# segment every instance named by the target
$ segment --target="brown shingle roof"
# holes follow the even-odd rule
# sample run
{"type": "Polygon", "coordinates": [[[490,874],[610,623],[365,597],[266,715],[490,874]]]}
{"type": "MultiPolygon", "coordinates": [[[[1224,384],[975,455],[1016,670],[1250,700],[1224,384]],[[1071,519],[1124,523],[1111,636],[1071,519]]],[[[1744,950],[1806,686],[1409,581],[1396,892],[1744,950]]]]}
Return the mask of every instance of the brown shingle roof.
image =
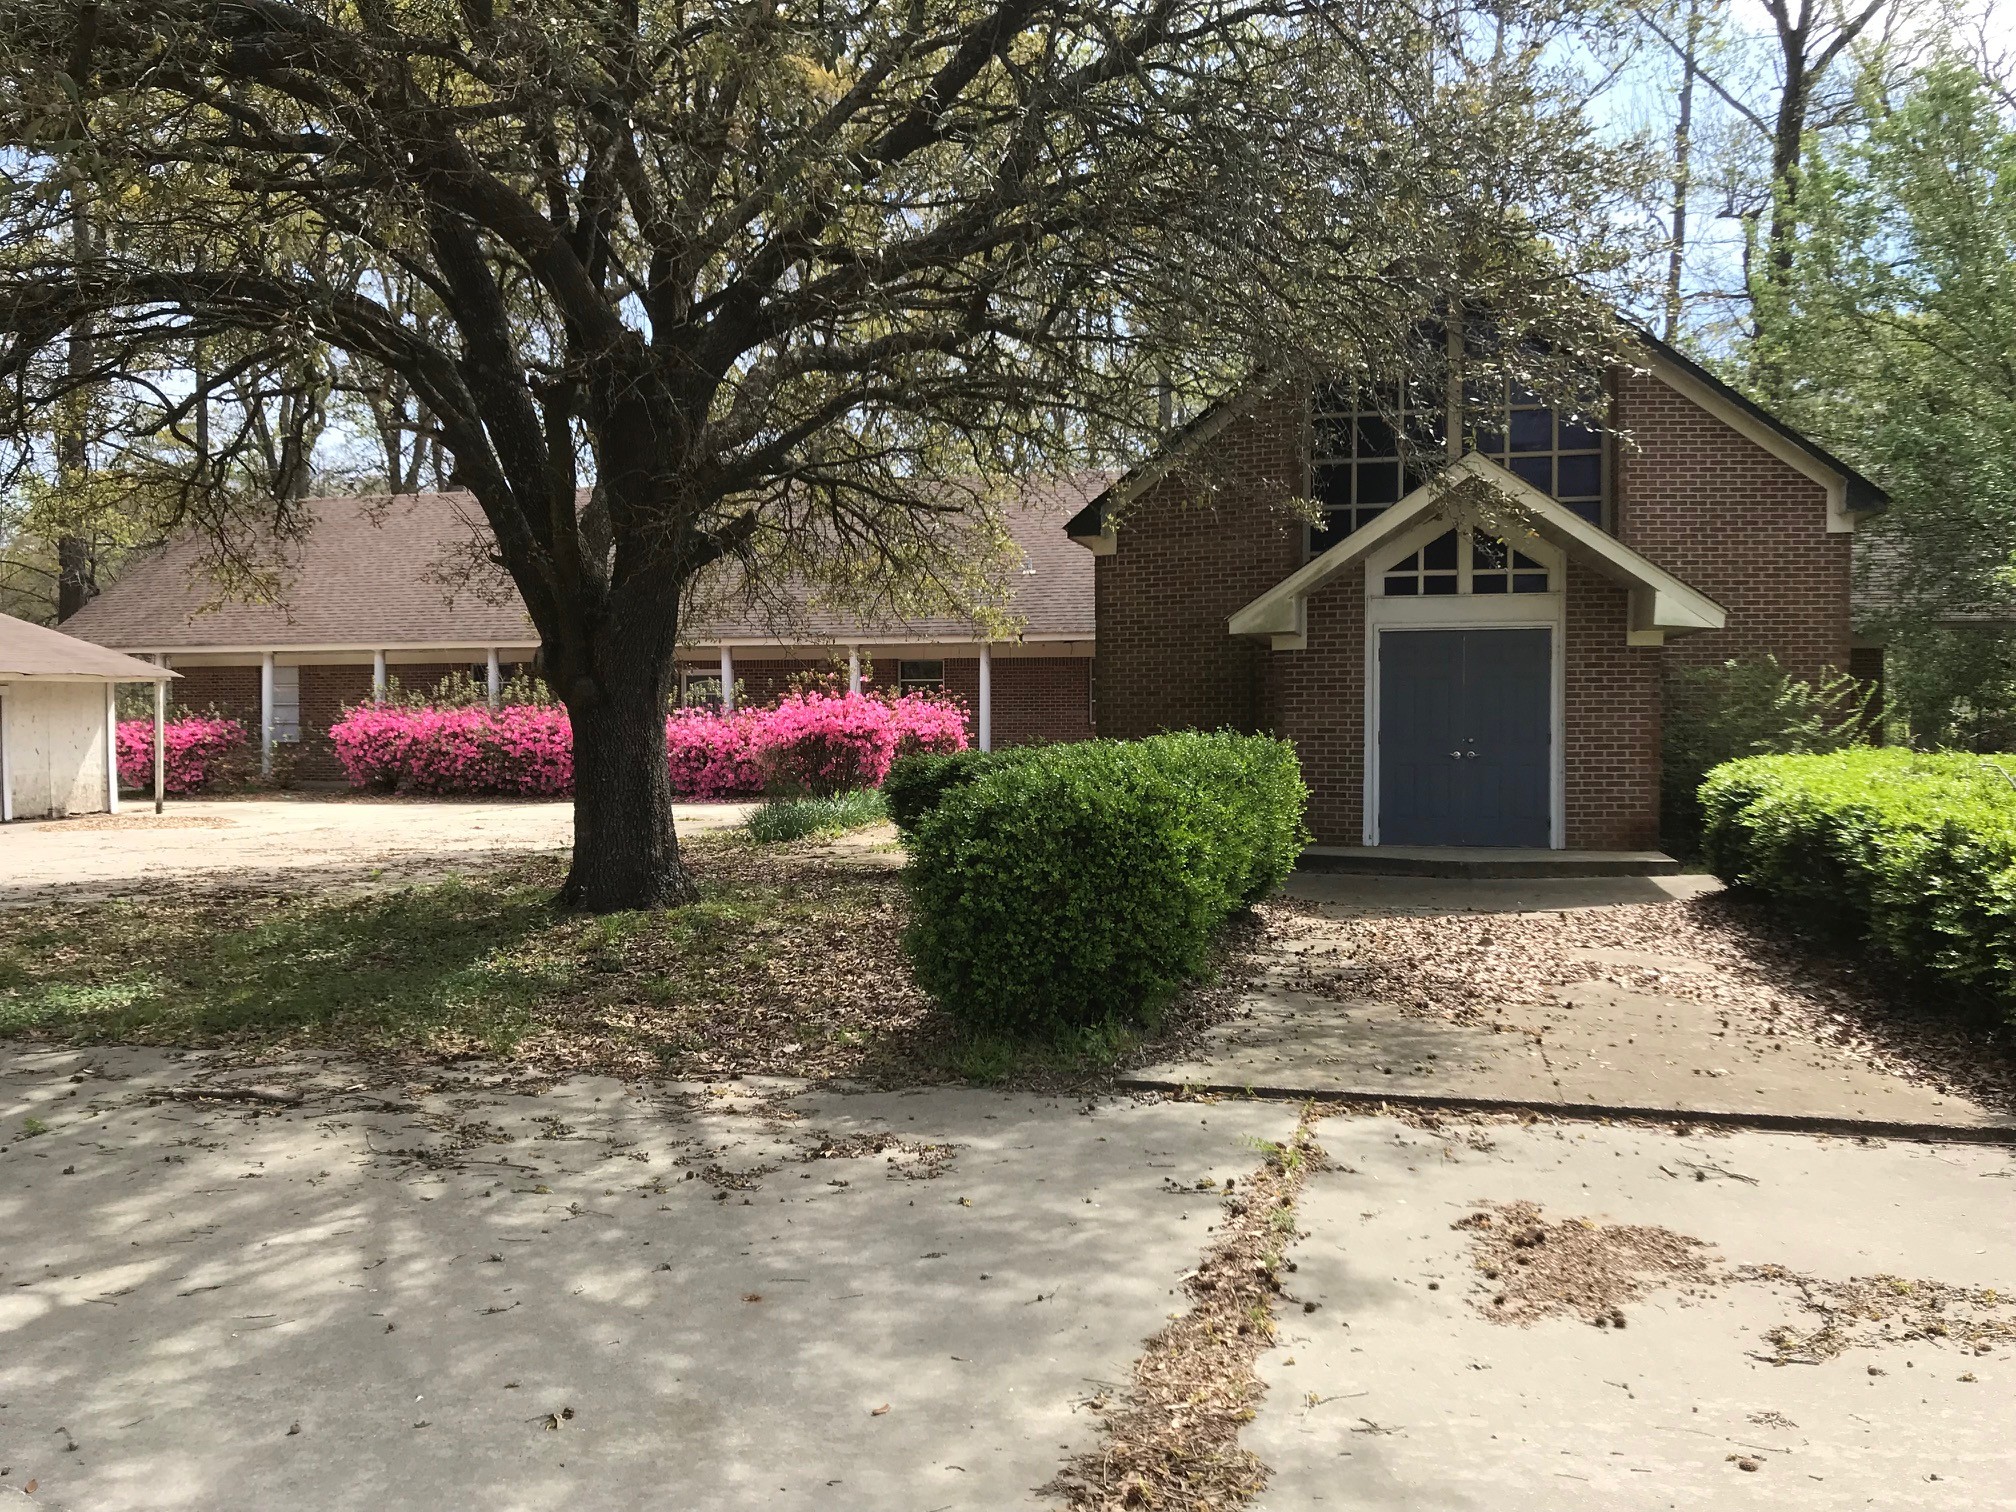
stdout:
{"type": "MultiPolygon", "coordinates": [[[[277,553],[285,562],[278,603],[224,600],[202,567],[203,545],[193,538],[173,542],[140,561],[64,625],[69,634],[106,646],[153,651],[529,646],[538,639],[514,592],[494,593],[464,585],[468,564],[488,529],[472,499],[462,493],[317,499],[302,506],[315,522],[300,540],[277,553]]],[[[1005,512],[1010,531],[1026,558],[1026,569],[1014,578],[1010,610],[1035,640],[1093,637],[1093,558],[1066,537],[1061,525],[1110,480],[1102,473],[1031,482],[1005,512]]],[[[681,630],[686,644],[779,640],[784,629],[807,640],[969,641],[977,637],[973,622],[947,615],[869,623],[801,604],[779,615],[723,614],[681,630]]]]}
{"type": "Polygon", "coordinates": [[[0,680],[12,678],[47,679],[106,679],[114,681],[156,681],[179,675],[64,633],[0,613],[0,680]]]}

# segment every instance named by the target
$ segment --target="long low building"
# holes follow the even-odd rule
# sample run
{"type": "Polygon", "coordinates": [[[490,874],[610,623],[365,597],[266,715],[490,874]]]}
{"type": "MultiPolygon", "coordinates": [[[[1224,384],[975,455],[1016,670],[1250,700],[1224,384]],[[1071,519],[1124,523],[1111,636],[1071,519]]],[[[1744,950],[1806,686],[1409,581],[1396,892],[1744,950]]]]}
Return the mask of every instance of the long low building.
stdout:
{"type": "MultiPolygon", "coordinates": [[[[177,671],[176,706],[239,718],[259,733],[263,768],[315,782],[341,778],[326,732],[345,710],[397,686],[423,692],[455,674],[466,675],[498,697],[513,677],[532,668],[538,637],[516,596],[470,583],[466,567],[482,537],[481,515],[466,494],[425,494],[319,499],[302,506],[312,524],[285,548],[281,580],[269,602],[223,597],[205,568],[202,542],[178,540],[149,555],[63,625],[66,633],[177,671]]],[[[679,695],[686,703],[741,698],[769,703],[806,672],[839,671],[862,687],[942,688],[965,701],[975,742],[982,746],[1081,739],[1093,733],[1094,562],[1069,540],[1062,526],[1110,480],[1101,474],[1032,485],[1007,511],[1007,524],[1024,560],[1013,578],[1007,617],[1021,627],[1012,639],[991,638],[972,620],[948,616],[863,622],[801,604],[703,618],[681,630],[679,695]]]]}

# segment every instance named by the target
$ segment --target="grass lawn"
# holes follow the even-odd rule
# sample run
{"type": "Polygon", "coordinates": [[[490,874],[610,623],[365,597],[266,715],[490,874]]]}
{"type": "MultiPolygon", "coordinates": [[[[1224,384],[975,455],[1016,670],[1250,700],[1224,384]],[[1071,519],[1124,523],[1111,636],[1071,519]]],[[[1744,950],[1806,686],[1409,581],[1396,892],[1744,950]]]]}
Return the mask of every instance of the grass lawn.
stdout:
{"type": "Polygon", "coordinates": [[[889,869],[707,837],[685,844],[703,896],[691,907],[594,917],[557,912],[550,904],[565,863],[560,857],[499,861],[438,882],[334,893],[316,887],[158,891],[119,901],[0,911],[0,1034],[72,1041],[509,1056],[552,1068],[705,1076],[731,1070],[882,1077],[924,1070],[939,1034],[928,1004],[911,984],[900,946],[903,900],[899,876],[889,869]]]}
{"type": "Polygon", "coordinates": [[[900,941],[907,907],[899,872],[868,851],[757,844],[733,834],[684,842],[703,897],[690,907],[590,917],[556,911],[550,903],[565,864],[559,856],[478,864],[446,880],[339,890],[318,883],[157,889],[117,901],[52,904],[0,912],[0,1037],[230,1048],[261,1056],[308,1048],[377,1057],[501,1056],[531,1070],[704,1078],[734,1072],[853,1078],[875,1083],[1075,1079],[1139,1050],[1133,1034],[1096,1035],[1071,1045],[1016,1046],[966,1036],[914,986],[900,941]]]}

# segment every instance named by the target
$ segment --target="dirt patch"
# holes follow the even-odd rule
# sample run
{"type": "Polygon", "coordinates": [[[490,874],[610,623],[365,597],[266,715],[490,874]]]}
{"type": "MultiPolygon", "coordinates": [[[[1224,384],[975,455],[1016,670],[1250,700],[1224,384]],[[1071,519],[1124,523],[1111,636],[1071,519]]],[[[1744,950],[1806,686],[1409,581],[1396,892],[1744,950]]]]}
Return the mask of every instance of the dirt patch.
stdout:
{"type": "Polygon", "coordinates": [[[1521,1326],[1560,1316],[1576,1316],[1599,1327],[1622,1328],[1629,1324],[1625,1307],[1656,1291],[1674,1289],[1692,1300],[1736,1284],[1765,1286],[1795,1297],[1804,1321],[1778,1325],[1764,1335],[1770,1348],[1751,1357],[1776,1365],[1819,1364],[1858,1348],[1914,1343],[1949,1346],[1971,1355],[2016,1345],[2016,1293],[1882,1274],[1835,1280],[1806,1275],[1772,1263],[1724,1267],[1705,1242],[1661,1227],[1606,1224],[1582,1217],[1550,1221],[1536,1203],[1485,1203],[1451,1226],[1468,1234],[1479,1279],[1470,1296],[1475,1309],[1493,1322],[1521,1326]]]}
{"type": "Polygon", "coordinates": [[[1787,1289],[1797,1295],[1806,1325],[1783,1324],[1765,1335],[1772,1351],[1755,1356],[1775,1364],[1818,1364],[1856,1348],[1908,1343],[1947,1344],[1972,1354],[1984,1354],[2016,1344],[2016,1295],[1992,1288],[1975,1288],[1881,1274],[1835,1281],[1798,1274],[1776,1264],[1739,1267],[1730,1279],[1787,1289]]]}
{"type": "Polygon", "coordinates": [[[1767,1040],[1784,1037],[1812,1042],[1874,1070],[2003,1112],[2016,1112],[2016,1045],[2008,1032],[1950,1016],[1950,1003],[1903,983],[1879,961],[1824,952],[1742,898],[1718,894],[1684,901],[1530,913],[1336,916],[1318,905],[1284,898],[1261,906],[1268,942],[1259,959],[1287,964],[1285,987],[1324,999],[1389,1003],[1404,1013],[1470,1026],[1519,1026],[1520,1008],[1560,1003],[1563,988],[1597,982],[1698,1003],[1724,1017],[1732,1031],[1767,1040]]]}
{"type": "Polygon", "coordinates": [[[233,827],[237,821],[228,817],[215,815],[193,816],[137,814],[99,814],[42,823],[35,826],[37,832],[58,833],[85,830],[156,830],[221,829],[233,827]]]}
{"type": "Polygon", "coordinates": [[[1521,1326],[1559,1315],[1575,1315],[1599,1327],[1626,1327],[1625,1307],[1656,1290],[1679,1288],[1699,1296],[1716,1284],[1717,1276],[1704,1242],[1658,1226],[1602,1224],[1582,1217],[1549,1223],[1535,1203],[1488,1203],[1452,1225],[1470,1234],[1479,1282],[1472,1294],[1473,1306],[1492,1321],[1521,1326]]]}
{"type": "Polygon", "coordinates": [[[838,1137],[822,1133],[816,1135],[816,1144],[798,1159],[808,1162],[864,1159],[879,1155],[884,1156],[888,1179],[928,1180],[936,1178],[950,1169],[957,1152],[955,1145],[904,1140],[890,1131],[864,1132],[838,1137]]]}
{"type": "Polygon", "coordinates": [[[1253,1364],[1274,1341],[1276,1309],[1285,1299],[1283,1274],[1295,1268],[1280,1253],[1295,1236],[1295,1199],[1307,1174],[1323,1160],[1304,1122],[1287,1145],[1267,1148],[1267,1158],[1255,1173],[1230,1187],[1215,1245],[1185,1283],[1190,1309],[1151,1339],[1134,1369],[1131,1385],[1116,1402],[1103,1392],[1084,1401],[1085,1409],[1102,1414],[1100,1444],[1075,1458],[1046,1490],[1063,1498],[1072,1512],[1115,1512],[1119,1509],[1154,1509],[1158,1512],[1226,1512],[1249,1503],[1266,1485],[1269,1468],[1238,1441],[1264,1390],[1253,1364]]]}

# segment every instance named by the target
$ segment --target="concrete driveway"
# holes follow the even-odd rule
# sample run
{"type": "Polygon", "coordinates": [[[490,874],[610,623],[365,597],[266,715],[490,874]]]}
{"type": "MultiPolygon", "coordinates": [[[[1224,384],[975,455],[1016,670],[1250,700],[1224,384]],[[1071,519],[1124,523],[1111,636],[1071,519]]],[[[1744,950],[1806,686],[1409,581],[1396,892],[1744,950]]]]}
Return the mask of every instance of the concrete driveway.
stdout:
{"type": "Polygon", "coordinates": [[[1258,1162],[1249,1140],[1286,1136],[1296,1116],[1278,1105],[1089,1104],[974,1090],[851,1097],[737,1083],[640,1091],[583,1079],[535,1096],[471,1077],[435,1078],[426,1089],[341,1093],[342,1073],[324,1067],[301,1107],[184,1100],[202,1063],[143,1053],[14,1050],[0,1077],[0,1508],[34,1481],[33,1506],[83,1512],[652,1508],[893,1512],[1048,1505],[1034,1492],[1097,1433],[1083,1400],[1125,1381],[1140,1344],[1175,1308],[1219,1205],[1196,1184],[1245,1177],[1258,1162]]]}
{"type": "MultiPolygon", "coordinates": [[[[571,845],[573,813],[571,801],[385,798],[309,794],[251,799],[172,800],[158,818],[150,805],[131,804],[120,814],[0,826],[0,906],[115,895],[138,886],[208,880],[244,882],[297,877],[304,871],[347,876],[387,869],[403,877],[437,874],[488,854],[565,850],[571,845]]],[[[753,804],[717,803],[675,806],[675,822],[683,834],[739,824],[753,804]]]]}
{"type": "MultiPolygon", "coordinates": [[[[1278,1345],[1260,1363],[1269,1392],[1244,1442],[1276,1471],[1258,1506],[1266,1512],[1392,1509],[1422,1512],[1634,1512],[1644,1509],[2016,1508],[2016,1463],[2007,1444],[2016,1398],[2016,1152],[2006,1148],[1850,1141],[1745,1132],[1713,1137],[1618,1126],[1448,1123],[1436,1130],[1368,1116],[1323,1120],[1315,1132],[1335,1164],[1304,1187],[1291,1295],[1278,1345]],[[1562,1260],[1562,1285],[1592,1299],[1633,1268],[1618,1225],[1704,1241],[1705,1276],[1660,1279],[1660,1243],[1645,1242],[1647,1294],[1618,1306],[1627,1327],[1592,1326],[1590,1306],[1569,1305],[1525,1324],[1497,1321],[1508,1282],[1464,1220],[1512,1202],[1532,1203],[1548,1221],[1588,1220],[1588,1254],[1562,1260]],[[1787,1325],[1803,1336],[1834,1332],[1786,1364],[1770,1335],[1787,1325]]],[[[1541,1268],[1552,1237],[1520,1252],[1541,1268]]]]}

